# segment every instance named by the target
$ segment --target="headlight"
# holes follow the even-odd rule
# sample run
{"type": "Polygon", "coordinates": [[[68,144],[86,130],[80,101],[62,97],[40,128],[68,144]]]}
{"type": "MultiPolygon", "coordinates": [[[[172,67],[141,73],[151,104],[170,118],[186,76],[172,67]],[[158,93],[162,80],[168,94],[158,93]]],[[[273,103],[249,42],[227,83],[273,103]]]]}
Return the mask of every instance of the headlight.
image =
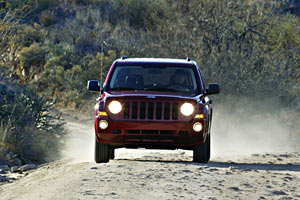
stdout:
{"type": "Polygon", "coordinates": [[[190,116],[194,111],[194,106],[190,103],[185,103],[181,106],[180,110],[182,114],[186,116],[190,116]]]}
{"type": "Polygon", "coordinates": [[[112,101],[109,105],[108,107],[109,111],[113,114],[119,114],[117,113],[121,112],[122,108],[122,106],[120,102],[118,101],[112,101]]]}

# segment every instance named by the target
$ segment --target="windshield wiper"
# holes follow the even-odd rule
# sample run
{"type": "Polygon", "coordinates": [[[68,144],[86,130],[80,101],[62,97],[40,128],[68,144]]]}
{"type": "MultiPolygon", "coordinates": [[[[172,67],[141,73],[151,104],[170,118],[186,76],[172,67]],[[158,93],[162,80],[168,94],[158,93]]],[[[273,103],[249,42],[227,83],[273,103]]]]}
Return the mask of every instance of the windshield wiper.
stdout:
{"type": "Polygon", "coordinates": [[[178,90],[167,88],[159,88],[153,87],[155,88],[146,88],[145,91],[158,91],[173,92],[181,92],[178,90]]]}
{"type": "Polygon", "coordinates": [[[116,90],[116,91],[127,90],[139,90],[135,88],[125,87],[115,87],[117,88],[112,88],[110,89],[111,91],[116,90]]]}

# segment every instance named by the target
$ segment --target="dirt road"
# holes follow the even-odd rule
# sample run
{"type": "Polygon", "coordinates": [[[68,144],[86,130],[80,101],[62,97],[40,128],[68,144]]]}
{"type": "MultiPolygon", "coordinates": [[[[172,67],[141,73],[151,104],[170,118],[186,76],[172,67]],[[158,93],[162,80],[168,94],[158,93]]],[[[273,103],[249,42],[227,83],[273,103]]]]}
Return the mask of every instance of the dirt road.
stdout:
{"type": "Polygon", "coordinates": [[[93,159],[93,144],[92,123],[69,123],[68,125],[72,132],[69,145],[65,149],[64,159],[41,167],[31,172],[26,176],[17,181],[0,186],[0,199],[22,199],[26,200],[49,199],[126,199],[134,200],[139,199],[241,199],[300,199],[300,153],[268,153],[239,155],[230,153],[222,154],[220,150],[214,151],[212,160],[207,164],[192,163],[192,152],[179,150],[175,151],[128,150],[122,149],[116,150],[116,159],[105,164],[94,164],[93,159]]]}

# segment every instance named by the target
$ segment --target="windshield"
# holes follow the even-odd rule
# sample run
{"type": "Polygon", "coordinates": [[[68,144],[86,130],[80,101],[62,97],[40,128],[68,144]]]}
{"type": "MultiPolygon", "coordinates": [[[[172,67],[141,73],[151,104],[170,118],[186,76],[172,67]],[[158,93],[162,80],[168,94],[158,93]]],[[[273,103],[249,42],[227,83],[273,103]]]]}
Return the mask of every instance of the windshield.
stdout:
{"type": "Polygon", "coordinates": [[[156,91],[167,92],[182,93],[193,96],[197,94],[197,82],[195,76],[194,71],[192,67],[166,66],[159,66],[161,67],[153,66],[116,66],[109,85],[108,90],[133,90],[156,91]]]}

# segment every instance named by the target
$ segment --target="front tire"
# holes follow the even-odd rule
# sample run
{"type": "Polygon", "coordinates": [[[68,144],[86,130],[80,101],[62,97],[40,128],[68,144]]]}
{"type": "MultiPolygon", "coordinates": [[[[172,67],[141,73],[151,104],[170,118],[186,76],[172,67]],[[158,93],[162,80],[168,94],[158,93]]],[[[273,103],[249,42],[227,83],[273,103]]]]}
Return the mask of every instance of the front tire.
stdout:
{"type": "Polygon", "coordinates": [[[207,135],[206,139],[204,144],[200,146],[194,147],[193,154],[193,162],[202,163],[208,163],[208,162],[210,158],[210,135],[207,135]]]}
{"type": "Polygon", "coordinates": [[[109,159],[113,160],[115,157],[115,149],[114,148],[110,148],[109,151],[109,159]]]}
{"type": "Polygon", "coordinates": [[[106,144],[99,143],[95,137],[95,162],[98,163],[104,163],[109,162],[109,146],[106,144]]]}

